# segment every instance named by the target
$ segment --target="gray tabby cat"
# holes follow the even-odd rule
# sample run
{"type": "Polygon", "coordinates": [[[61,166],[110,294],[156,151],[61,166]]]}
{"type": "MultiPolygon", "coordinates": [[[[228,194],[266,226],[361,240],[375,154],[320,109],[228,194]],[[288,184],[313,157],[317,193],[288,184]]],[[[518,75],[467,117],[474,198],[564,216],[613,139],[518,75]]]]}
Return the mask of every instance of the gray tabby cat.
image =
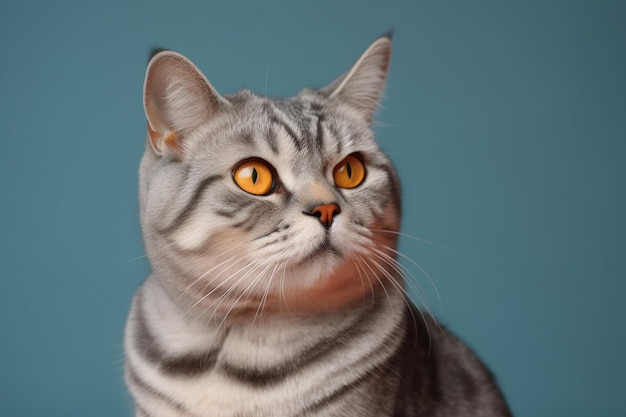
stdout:
{"type": "Polygon", "coordinates": [[[370,124],[386,80],[391,54],[391,38],[382,36],[371,45],[348,72],[321,90],[305,89],[289,100],[260,97],[246,91],[222,97],[191,62],[176,52],[159,51],[149,60],[144,89],[144,102],[148,123],[148,144],[140,166],[140,217],[146,248],[153,271],[134,298],[125,332],[126,380],[135,402],[137,417],[388,416],[507,416],[511,415],[489,371],[459,340],[418,311],[404,295],[401,269],[395,258],[400,216],[400,187],[394,168],[375,143],[370,124]]]}

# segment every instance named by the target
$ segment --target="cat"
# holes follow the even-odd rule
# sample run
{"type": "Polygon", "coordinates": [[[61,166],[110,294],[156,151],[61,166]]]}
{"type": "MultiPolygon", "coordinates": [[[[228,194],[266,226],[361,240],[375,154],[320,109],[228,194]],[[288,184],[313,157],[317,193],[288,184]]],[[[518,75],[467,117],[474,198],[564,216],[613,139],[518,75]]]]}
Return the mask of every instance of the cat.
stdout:
{"type": "Polygon", "coordinates": [[[323,89],[304,89],[290,99],[260,97],[246,90],[222,97],[193,63],[175,51],[157,50],[148,63],[144,87],[144,105],[148,123],[147,145],[139,171],[140,222],[152,273],[134,296],[125,332],[125,379],[134,400],[136,417],[391,416],[511,416],[509,409],[490,372],[464,344],[408,301],[396,252],[401,206],[400,184],[393,165],[376,144],[371,123],[388,75],[392,45],[390,35],[376,39],[348,71],[323,89]]]}

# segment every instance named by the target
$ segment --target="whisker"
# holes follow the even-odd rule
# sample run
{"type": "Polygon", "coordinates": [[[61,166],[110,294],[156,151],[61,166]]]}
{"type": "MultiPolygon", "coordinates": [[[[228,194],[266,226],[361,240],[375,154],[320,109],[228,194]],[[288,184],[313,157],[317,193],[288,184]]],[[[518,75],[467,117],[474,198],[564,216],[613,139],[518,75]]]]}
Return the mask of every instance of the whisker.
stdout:
{"type": "MultiPolygon", "coordinates": [[[[224,316],[221,322],[218,326],[218,330],[224,324],[231,313],[237,306],[243,296],[250,290],[255,287],[258,282],[262,279],[266,271],[271,267],[269,263],[262,272],[258,274],[258,275],[248,286],[238,297],[233,303],[233,304],[228,311],[224,316]]],[[[256,268],[249,272],[253,272],[261,266],[259,264],[256,268]]]]}
{"type": "MultiPolygon", "coordinates": [[[[219,302],[215,310],[221,306],[226,299],[236,288],[239,283],[247,278],[260,268],[262,265],[262,260],[255,260],[246,266],[254,265],[254,267],[238,278],[234,284],[217,300],[212,303],[208,308],[212,307],[219,302]]],[[[230,279],[234,278],[238,273],[242,272],[244,268],[242,268],[228,278],[230,279]]],[[[244,290],[240,296],[246,293],[244,290]]],[[[248,289],[252,284],[252,283],[247,286],[248,289]]]]}
{"type": "Polygon", "coordinates": [[[384,96],[379,99],[379,103],[382,102],[387,101],[391,99],[401,95],[401,93],[396,93],[398,94],[393,94],[389,95],[385,94],[384,96]]]}
{"type": "MultiPolygon", "coordinates": [[[[232,280],[236,275],[245,269],[245,267],[250,267],[251,265],[255,265],[254,268],[242,276],[238,277],[235,281],[222,295],[212,302],[209,306],[205,308],[205,312],[212,310],[212,312],[207,322],[209,322],[214,319],[219,308],[226,300],[240,283],[244,280],[252,273],[257,270],[260,266],[260,261],[258,260],[247,264],[244,268],[240,268],[236,273],[231,275],[228,279],[228,281],[232,280]]],[[[220,330],[222,325],[227,317],[227,315],[224,315],[222,322],[218,325],[217,330],[218,332],[220,330]]],[[[200,317],[203,313],[201,312],[196,318],[196,319],[200,317]]]]}
{"type": "MultiPolygon", "coordinates": [[[[289,309],[285,293],[285,281],[286,267],[282,267],[282,271],[280,283],[280,296],[282,301],[284,302],[286,310],[288,311],[289,309]]],[[[281,302],[279,299],[279,307],[281,302]]]]}
{"type": "Polygon", "coordinates": [[[390,95],[383,97],[382,97],[377,101],[373,103],[372,104],[369,108],[368,111],[373,111],[377,109],[382,109],[386,108],[384,102],[400,94],[392,94],[394,95],[390,95]]]}
{"type": "Polygon", "coordinates": [[[411,258],[407,256],[393,248],[383,244],[380,245],[388,250],[405,259],[416,267],[426,276],[428,280],[435,292],[439,303],[440,310],[443,310],[443,307],[440,294],[432,278],[424,268],[411,258]]]}
{"type": "Polygon", "coordinates": [[[143,255],[139,256],[126,260],[127,263],[136,261],[141,259],[146,258],[150,255],[154,255],[159,253],[169,248],[175,244],[176,243],[170,243],[164,247],[153,252],[145,251],[147,252],[143,255]]]}
{"type": "Polygon", "coordinates": [[[203,278],[219,267],[235,258],[237,256],[233,256],[223,261],[211,268],[209,270],[202,274],[196,279],[178,296],[179,301],[181,297],[185,294],[198,282],[203,278]]]}
{"type": "MultiPolygon", "coordinates": [[[[404,302],[408,308],[412,315],[415,327],[417,330],[417,324],[412,310],[413,310],[410,300],[410,296],[406,290],[402,287],[390,273],[377,262],[371,258],[371,260],[374,264],[383,274],[389,281],[398,292],[404,302]]],[[[381,260],[393,268],[401,275],[402,273],[398,271],[394,264],[388,262],[383,258],[379,257],[380,261],[381,260]]],[[[370,254],[376,256],[375,252],[370,254]]]]}
{"type": "Polygon", "coordinates": [[[412,235],[401,232],[391,230],[383,229],[373,229],[372,227],[371,231],[376,232],[381,232],[386,233],[393,234],[411,239],[443,250],[450,251],[451,249],[447,247],[443,246],[422,238],[412,235]]]}
{"type": "MultiPolygon", "coordinates": [[[[383,275],[386,278],[392,283],[396,283],[396,277],[395,277],[374,259],[370,258],[369,261],[373,263],[373,264],[383,275]]],[[[402,297],[403,298],[404,298],[404,294],[401,293],[402,297]]],[[[383,282],[381,281],[379,277],[379,282],[383,282]]]]}
{"type": "Polygon", "coordinates": [[[398,124],[393,124],[377,121],[373,121],[371,125],[372,128],[389,127],[398,127],[403,126],[398,124]]]}
{"type": "Polygon", "coordinates": [[[259,310],[261,310],[261,316],[262,316],[265,305],[267,301],[267,297],[268,297],[274,275],[276,272],[278,268],[278,263],[274,268],[268,280],[267,279],[267,284],[262,298],[256,311],[252,323],[253,327],[255,323],[259,314],[259,310]]]}
{"type": "MultiPolygon", "coordinates": [[[[259,260],[255,260],[246,264],[234,273],[227,278],[223,280],[209,292],[203,296],[197,301],[185,312],[184,316],[186,316],[190,311],[216,291],[231,280],[235,278],[237,274],[238,274],[247,268],[260,262],[259,260]]],[[[232,290],[233,286],[231,288],[218,298],[218,300],[226,296],[228,292],[232,290]]],[[[216,278],[223,274],[228,269],[221,271],[216,278]]],[[[246,275],[245,276],[239,279],[245,279],[246,275]]],[[[214,302],[209,308],[215,304],[214,302]]],[[[206,288],[204,289],[208,288],[209,283],[206,288]]],[[[200,317],[198,316],[196,319],[200,317]]]]}
{"type": "MultiPolygon", "coordinates": [[[[357,267],[360,267],[357,269],[362,269],[363,273],[364,273],[371,290],[370,294],[371,296],[371,303],[373,304],[375,301],[375,296],[374,294],[375,292],[369,275],[365,269],[357,263],[357,267]]],[[[362,262],[360,263],[365,263],[365,262],[362,257],[358,256],[357,258],[362,262]]]]}
{"type": "Polygon", "coordinates": [[[266,66],[265,80],[264,91],[264,98],[267,98],[267,89],[268,85],[269,71],[271,59],[271,57],[268,57],[268,60],[266,66]]]}
{"type": "Polygon", "coordinates": [[[367,262],[364,261],[366,267],[367,266],[372,272],[372,273],[376,279],[380,284],[381,285],[383,290],[385,293],[388,300],[389,304],[393,306],[391,300],[384,284],[380,279],[376,273],[367,262]]]}
{"type": "MultiPolygon", "coordinates": [[[[411,297],[409,293],[390,275],[388,271],[384,270],[377,262],[373,261],[381,271],[381,272],[387,276],[396,290],[398,291],[410,312],[412,319],[415,331],[417,334],[417,319],[415,316],[413,306],[410,301],[411,297]]],[[[371,252],[372,255],[377,257],[395,270],[400,274],[403,275],[396,265],[400,265],[394,258],[390,258],[392,262],[380,256],[373,252],[371,252]]],[[[430,345],[431,340],[430,330],[428,327],[428,323],[421,309],[417,309],[423,322],[426,326],[430,345]]],[[[431,311],[427,311],[430,316],[432,317],[431,311]]]]}
{"type": "Polygon", "coordinates": [[[354,264],[358,274],[361,282],[362,292],[362,302],[364,305],[365,301],[365,284],[362,272],[361,271],[359,263],[358,264],[357,260],[354,260],[353,263],[354,264]]]}
{"type": "Polygon", "coordinates": [[[430,315],[432,315],[430,304],[418,280],[412,272],[401,263],[391,256],[381,250],[374,248],[369,249],[376,252],[379,256],[384,258],[387,264],[393,267],[404,279],[404,283],[414,292],[417,299],[430,315]]]}

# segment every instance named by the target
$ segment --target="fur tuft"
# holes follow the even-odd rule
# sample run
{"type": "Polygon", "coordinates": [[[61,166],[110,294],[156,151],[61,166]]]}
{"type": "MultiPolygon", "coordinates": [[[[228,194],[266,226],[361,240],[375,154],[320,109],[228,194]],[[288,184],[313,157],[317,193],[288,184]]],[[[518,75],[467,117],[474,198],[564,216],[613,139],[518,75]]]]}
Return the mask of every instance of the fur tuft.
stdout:
{"type": "Polygon", "coordinates": [[[154,47],[150,50],[148,58],[148,62],[154,58],[157,54],[164,51],[168,51],[168,49],[159,47],[154,47]]]}
{"type": "Polygon", "coordinates": [[[390,40],[393,40],[394,29],[391,29],[381,35],[380,38],[386,37],[387,38],[390,40]]]}

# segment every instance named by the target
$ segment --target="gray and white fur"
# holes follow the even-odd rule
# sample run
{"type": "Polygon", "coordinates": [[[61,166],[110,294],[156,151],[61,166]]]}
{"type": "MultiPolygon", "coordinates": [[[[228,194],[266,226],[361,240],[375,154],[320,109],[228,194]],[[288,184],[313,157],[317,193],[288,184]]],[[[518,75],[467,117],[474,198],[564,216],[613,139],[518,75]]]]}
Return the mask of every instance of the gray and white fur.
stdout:
{"type": "Polygon", "coordinates": [[[260,97],[247,91],[221,96],[190,60],[173,51],[159,51],[150,60],[143,89],[149,135],[139,174],[140,220],[152,272],[134,298],[125,333],[126,379],[138,417],[389,416],[510,416],[510,412],[490,373],[463,343],[413,306],[405,294],[396,248],[400,217],[400,187],[393,165],[378,147],[370,125],[387,77],[392,43],[388,36],[377,39],[345,74],[323,89],[305,89],[290,99],[260,97]],[[267,167],[272,175],[271,189],[259,196],[242,189],[232,173],[251,158],[267,167]],[[365,176],[358,186],[343,189],[334,178],[336,167],[352,155],[365,166],[365,176]],[[319,207],[333,207],[324,218],[319,207]]]}

